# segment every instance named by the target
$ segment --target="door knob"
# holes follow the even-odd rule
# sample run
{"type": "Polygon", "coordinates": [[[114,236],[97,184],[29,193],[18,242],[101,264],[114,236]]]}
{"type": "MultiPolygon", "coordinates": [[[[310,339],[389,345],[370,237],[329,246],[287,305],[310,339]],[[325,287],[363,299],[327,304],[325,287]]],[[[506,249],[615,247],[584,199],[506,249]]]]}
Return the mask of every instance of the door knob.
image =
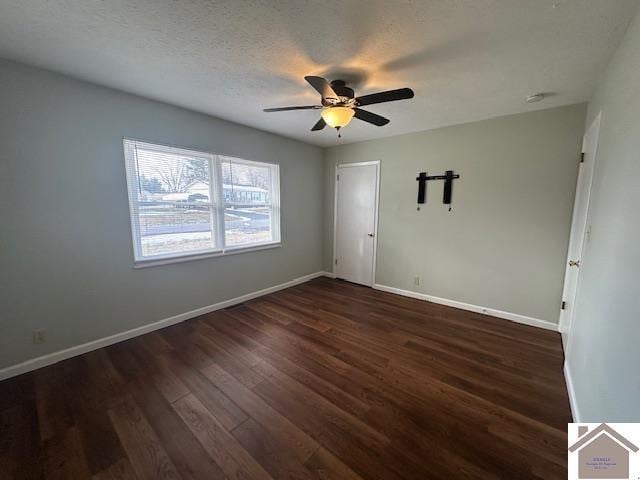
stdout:
{"type": "Polygon", "coordinates": [[[374,237],[374,233],[368,233],[369,238],[370,237],[374,237]]]}
{"type": "Polygon", "coordinates": [[[580,266],[580,260],[575,261],[571,260],[569,262],[569,267],[574,266],[579,268],[580,266]]]}

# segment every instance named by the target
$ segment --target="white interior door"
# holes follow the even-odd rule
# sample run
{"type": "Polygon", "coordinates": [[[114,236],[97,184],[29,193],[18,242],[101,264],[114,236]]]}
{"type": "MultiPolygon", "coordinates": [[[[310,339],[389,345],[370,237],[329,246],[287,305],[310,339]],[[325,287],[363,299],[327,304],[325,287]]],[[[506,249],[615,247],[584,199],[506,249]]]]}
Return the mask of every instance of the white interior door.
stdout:
{"type": "Polygon", "coordinates": [[[334,265],[336,277],[356,283],[372,286],[374,282],[375,254],[377,227],[377,213],[379,162],[366,162],[366,163],[339,165],[337,169],[336,185],[335,240],[335,254],[334,265]]]}
{"type": "Polygon", "coordinates": [[[583,161],[580,165],[574,205],[564,284],[562,309],[561,310],[559,326],[565,348],[567,344],[574,313],[574,307],[578,285],[584,245],[590,235],[588,224],[588,206],[597,150],[600,121],[600,115],[598,115],[585,134],[583,141],[583,161]]]}

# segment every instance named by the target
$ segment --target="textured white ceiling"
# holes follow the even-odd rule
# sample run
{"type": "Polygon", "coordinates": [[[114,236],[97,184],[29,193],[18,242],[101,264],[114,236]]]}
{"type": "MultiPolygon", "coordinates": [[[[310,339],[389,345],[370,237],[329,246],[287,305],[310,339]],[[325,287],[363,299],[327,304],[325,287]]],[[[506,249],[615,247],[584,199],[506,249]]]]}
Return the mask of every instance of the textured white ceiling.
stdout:
{"type": "Polygon", "coordinates": [[[357,95],[401,87],[414,88],[415,99],[367,107],[372,111],[391,118],[391,124],[380,128],[354,120],[343,132],[342,144],[587,100],[639,2],[635,0],[368,0],[358,1],[250,0],[0,0],[0,56],[32,64],[101,84],[320,145],[338,144],[335,131],[309,132],[319,115],[317,111],[262,113],[264,107],[317,103],[318,96],[302,79],[309,74],[354,80],[357,95]],[[535,92],[556,93],[538,104],[525,104],[524,97],[535,92]]]}

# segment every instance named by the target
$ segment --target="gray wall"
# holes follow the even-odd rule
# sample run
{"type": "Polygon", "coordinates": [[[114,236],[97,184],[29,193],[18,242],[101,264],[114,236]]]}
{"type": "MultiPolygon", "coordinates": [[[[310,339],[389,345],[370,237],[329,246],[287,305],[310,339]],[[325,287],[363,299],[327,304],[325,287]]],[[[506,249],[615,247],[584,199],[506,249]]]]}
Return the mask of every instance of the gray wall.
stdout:
{"type": "Polygon", "coordinates": [[[381,160],[381,182],[376,283],[523,315],[557,323],[585,112],[585,104],[509,116],[429,131],[346,145],[328,149],[325,156],[325,269],[332,269],[334,164],[339,163],[381,160]],[[454,183],[452,213],[442,203],[443,182],[430,182],[427,187],[428,199],[420,211],[416,211],[417,172],[442,173],[451,168],[462,175],[454,183]],[[414,276],[421,276],[421,286],[414,285],[414,276]]]}
{"type": "Polygon", "coordinates": [[[589,107],[587,126],[601,110],[602,116],[589,216],[592,237],[585,247],[582,263],[575,318],[569,341],[567,365],[574,386],[581,422],[640,422],[640,306],[640,158],[640,10],[608,68],[589,107]]]}
{"type": "Polygon", "coordinates": [[[323,175],[322,149],[225,121],[10,62],[0,61],[0,301],[0,368],[61,349],[144,325],[168,317],[322,270],[322,182],[314,181],[323,175]],[[164,266],[134,270],[122,143],[125,136],[276,163],[281,167],[282,248],[164,266]],[[40,345],[32,345],[31,330],[45,327],[48,341],[40,345]]]}

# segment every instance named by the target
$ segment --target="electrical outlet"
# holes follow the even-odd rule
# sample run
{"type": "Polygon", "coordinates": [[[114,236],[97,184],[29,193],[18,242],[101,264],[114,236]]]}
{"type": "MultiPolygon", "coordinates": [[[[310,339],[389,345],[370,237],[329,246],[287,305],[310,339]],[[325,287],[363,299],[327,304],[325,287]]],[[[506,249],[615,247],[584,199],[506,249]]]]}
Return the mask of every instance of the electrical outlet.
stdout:
{"type": "Polygon", "coordinates": [[[32,335],[33,343],[36,344],[40,344],[45,342],[46,340],[45,330],[43,329],[37,329],[39,330],[34,330],[32,331],[32,335]]]}
{"type": "Polygon", "coordinates": [[[415,276],[414,279],[414,285],[420,285],[420,278],[419,276],[415,276]]]}

